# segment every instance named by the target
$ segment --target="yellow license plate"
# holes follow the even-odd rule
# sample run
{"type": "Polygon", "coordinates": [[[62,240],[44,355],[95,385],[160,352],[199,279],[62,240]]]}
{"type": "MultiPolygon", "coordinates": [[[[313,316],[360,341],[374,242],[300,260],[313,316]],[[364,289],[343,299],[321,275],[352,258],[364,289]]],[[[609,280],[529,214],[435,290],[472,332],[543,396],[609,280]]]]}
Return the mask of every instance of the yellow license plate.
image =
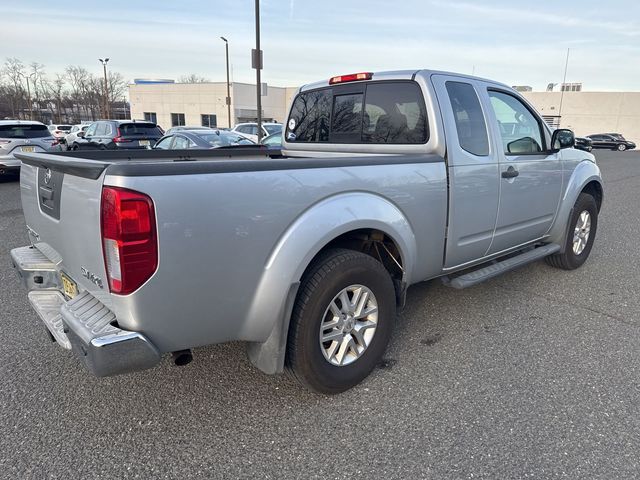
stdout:
{"type": "Polygon", "coordinates": [[[63,291],[65,296],[71,299],[75,297],[78,293],[77,286],[75,282],[65,274],[61,272],[61,278],[63,287],[63,291]]]}
{"type": "Polygon", "coordinates": [[[140,146],[150,146],[150,141],[148,140],[140,140],[139,143],[140,146]]]}
{"type": "Polygon", "coordinates": [[[22,146],[21,149],[22,152],[26,152],[31,153],[35,151],[35,147],[33,146],[22,146]]]}

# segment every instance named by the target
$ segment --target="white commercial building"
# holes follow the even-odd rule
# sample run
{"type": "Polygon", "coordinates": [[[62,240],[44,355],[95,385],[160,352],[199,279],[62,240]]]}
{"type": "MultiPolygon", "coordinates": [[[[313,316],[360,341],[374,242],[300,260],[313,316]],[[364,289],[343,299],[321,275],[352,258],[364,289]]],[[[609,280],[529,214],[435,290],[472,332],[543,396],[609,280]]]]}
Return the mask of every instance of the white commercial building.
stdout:
{"type": "Polygon", "coordinates": [[[579,136],[600,133],[622,133],[626,139],[640,144],[640,92],[602,92],[580,91],[566,91],[564,92],[526,92],[522,93],[548,121],[553,122],[555,126],[572,129],[579,136]]]}
{"type": "MultiPolygon", "coordinates": [[[[226,102],[227,90],[227,82],[193,83],[152,83],[129,84],[129,96],[131,104],[131,117],[135,119],[144,119],[154,121],[165,129],[178,125],[229,127],[229,122],[226,102]]],[[[255,85],[233,82],[230,87],[232,126],[241,122],[255,121],[257,116],[255,85]]],[[[287,109],[296,88],[268,86],[261,99],[263,120],[284,122],[287,114],[287,109]]]]}

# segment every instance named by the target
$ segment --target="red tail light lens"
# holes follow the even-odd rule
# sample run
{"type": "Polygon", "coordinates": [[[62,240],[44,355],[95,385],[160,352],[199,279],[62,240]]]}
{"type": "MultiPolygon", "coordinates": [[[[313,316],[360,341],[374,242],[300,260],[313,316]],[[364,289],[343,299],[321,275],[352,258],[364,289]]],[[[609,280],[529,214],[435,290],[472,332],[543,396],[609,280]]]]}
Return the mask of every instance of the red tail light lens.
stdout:
{"type": "Polygon", "coordinates": [[[351,74],[332,77],[329,81],[330,85],[349,82],[364,80],[371,80],[373,73],[371,72],[363,72],[351,74]]]}
{"type": "Polygon", "coordinates": [[[158,253],[154,204],[150,197],[141,193],[117,187],[104,187],[102,191],[101,216],[101,223],[104,259],[111,293],[125,295],[133,292],[141,286],[155,273],[158,263],[158,253]]]}
{"type": "Polygon", "coordinates": [[[116,131],[116,137],[113,138],[113,142],[118,143],[126,143],[134,141],[131,139],[126,139],[121,136],[121,133],[119,128],[117,128],[116,131]]]}

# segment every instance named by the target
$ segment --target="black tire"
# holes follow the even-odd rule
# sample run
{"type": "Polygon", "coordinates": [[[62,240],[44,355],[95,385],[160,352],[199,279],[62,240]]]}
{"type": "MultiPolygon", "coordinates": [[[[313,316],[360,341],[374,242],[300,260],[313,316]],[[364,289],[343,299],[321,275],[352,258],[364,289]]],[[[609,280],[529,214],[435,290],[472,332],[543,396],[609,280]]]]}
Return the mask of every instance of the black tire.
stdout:
{"type": "Polygon", "coordinates": [[[617,150],[623,152],[621,151],[625,151],[627,148],[628,147],[624,144],[620,144],[617,146],[617,150]]]}
{"type": "Polygon", "coordinates": [[[598,216],[598,209],[594,197],[586,193],[580,193],[574,207],[564,248],[564,253],[552,255],[544,259],[552,267],[568,270],[572,270],[581,267],[589,256],[597,232],[598,216]],[[579,217],[583,211],[589,212],[591,223],[590,230],[586,245],[580,254],[576,254],[573,249],[574,233],[579,217]]]}
{"type": "Polygon", "coordinates": [[[289,331],[286,356],[286,368],[293,377],[310,390],[326,394],[334,394],[342,392],[356,385],[369,375],[382,358],[390,338],[395,321],[396,311],[395,290],[390,276],[382,264],[371,256],[355,251],[344,249],[332,249],[320,255],[311,265],[303,277],[292,314],[289,331]],[[369,344],[360,357],[348,365],[338,366],[331,363],[326,359],[322,351],[319,337],[322,320],[329,305],[340,291],[354,284],[362,285],[371,290],[378,304],[378,314],[376,330],[369,344]]]}
{"type": "Polygon", "coordinates": [[[74,143],[72,146],[71,150],[73,151],[77,151],[79,148],[78,144],[74,143]]]}

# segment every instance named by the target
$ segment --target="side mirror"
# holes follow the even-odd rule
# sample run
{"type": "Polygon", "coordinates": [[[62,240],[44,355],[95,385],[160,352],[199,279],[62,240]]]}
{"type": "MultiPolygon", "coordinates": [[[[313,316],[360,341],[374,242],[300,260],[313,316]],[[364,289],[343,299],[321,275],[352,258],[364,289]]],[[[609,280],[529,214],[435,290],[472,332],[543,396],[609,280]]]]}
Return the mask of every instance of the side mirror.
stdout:
{"type": "Polygon", "coordinates": [[[551,141],[552,149],[557,151],[562,149],[571,148],[575,146],[575,136],[572,130],[566,129],[558,129],[553,132],[551,141]]]}
{"type": "Polygon", "coordinates": [[[81,131],[77,132],[76,136],[80,138],[83,138],[85,136],[85,132],[84,131],[81,131]]]}

